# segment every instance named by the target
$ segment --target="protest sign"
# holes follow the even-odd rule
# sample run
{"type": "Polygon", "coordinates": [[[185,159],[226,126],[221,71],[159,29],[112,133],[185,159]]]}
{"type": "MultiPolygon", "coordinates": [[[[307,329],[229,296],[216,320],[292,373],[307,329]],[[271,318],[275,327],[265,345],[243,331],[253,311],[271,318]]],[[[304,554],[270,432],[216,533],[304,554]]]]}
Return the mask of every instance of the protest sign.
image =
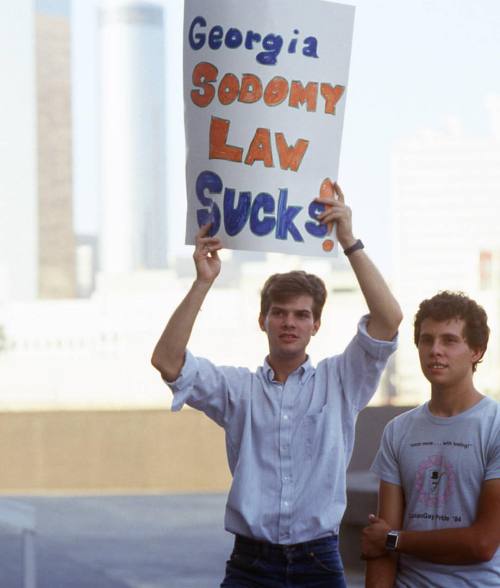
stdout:
{"type": "Polygon", "coordinates": [[[338,247],[330,227],[318,223],[316,216],[325,207],[314,200],[332,190],[328,178],[337,179],[355,7],[318,0],[216,0],[185,0],[184,33],[184,89],[187,154],[187,191],[188,197],[186,243],[193,245],[198,226],[212,221],[211,233],[219,236],[225,248],[324,256],[336,255],[338,247]]]}

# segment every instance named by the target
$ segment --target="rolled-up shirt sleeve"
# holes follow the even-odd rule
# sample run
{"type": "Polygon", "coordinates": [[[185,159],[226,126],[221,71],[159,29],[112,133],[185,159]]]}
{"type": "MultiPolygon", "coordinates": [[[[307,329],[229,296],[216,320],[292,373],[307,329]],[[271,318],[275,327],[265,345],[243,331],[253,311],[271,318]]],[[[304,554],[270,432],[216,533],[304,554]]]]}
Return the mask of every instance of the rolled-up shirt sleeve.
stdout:
{"type": "Polygon", "coordinates": [[[216,366],[207,359],[193,356],[190,351],[186,350],[184,365],[178,378],[172,382],[164,380],[173,392],[172,411],[180,411],[185,404],[202,411],[219,425],[224,427],[235,405],[238,401],[241,389],[241,383],[248,371],[244,368],[238,368],[222,366],[216,366]]]}
{"type": "Polygon", "coordinates": [[[390,341],[376,340],[367,333],[367,325],[370,315],[365,315],[360,319],[357,332],[341,356],[339,367],[340,375],[347,402],[353,405],[356,410],[360,410],[365,407],[375,392],[382,373],[391,354],[397,349],[397,335],[390,341]]]}

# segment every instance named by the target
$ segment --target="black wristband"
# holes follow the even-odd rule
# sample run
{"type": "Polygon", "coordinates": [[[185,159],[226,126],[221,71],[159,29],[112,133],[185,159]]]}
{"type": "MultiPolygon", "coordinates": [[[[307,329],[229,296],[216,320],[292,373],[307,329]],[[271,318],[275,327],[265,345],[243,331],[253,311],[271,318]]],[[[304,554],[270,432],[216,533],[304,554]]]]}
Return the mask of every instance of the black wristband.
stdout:
{"type": "Polygon", "coordinates": [[[353,245],[349,247],[344,250],[344,254],[347,256],[351,255],[354,252],[360,249],[364,249],[364,245],[363,242],[359,239],[357,239],[357,240],[353,245]]]}

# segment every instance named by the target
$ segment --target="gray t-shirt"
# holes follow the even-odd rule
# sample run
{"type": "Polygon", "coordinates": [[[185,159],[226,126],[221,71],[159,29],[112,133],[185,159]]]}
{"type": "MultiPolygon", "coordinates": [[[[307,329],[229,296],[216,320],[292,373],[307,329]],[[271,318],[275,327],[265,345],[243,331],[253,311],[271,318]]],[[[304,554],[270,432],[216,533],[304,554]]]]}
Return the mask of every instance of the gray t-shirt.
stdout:
{"type": "MultiPolygon", "coordinates": [[[[409,530],[428,530],[471,526],[475,519],[478,501],[483,481],[500,478],[500,403],[486,397],[470,409],[454,417],[437,417],[430,412],[427,403],[396,417],[386,426],[380,448],[371,469],[384,481],[402,486],[406,503],[403,528],[409,530]]],[[[470,565],[444,565],[431,563],[408,555],[400,554],[396,588],[421,588],[500,587],[500,548],[489,562],[470,565]]]]}

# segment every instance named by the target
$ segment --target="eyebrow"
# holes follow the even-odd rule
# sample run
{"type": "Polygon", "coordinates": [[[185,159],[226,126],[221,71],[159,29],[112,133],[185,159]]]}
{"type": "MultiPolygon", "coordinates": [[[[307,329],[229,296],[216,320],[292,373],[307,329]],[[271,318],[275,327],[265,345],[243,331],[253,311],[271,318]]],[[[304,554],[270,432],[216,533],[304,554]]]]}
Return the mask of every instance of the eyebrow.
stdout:
{"type": "MultiPolygon", "coordinates": [[[[299,312],[312,314],[313,313],[312,309],[306,308],[300,308],[298,309],[292,309],[291,311],[296,313],[299,312]]],[[[273,304],[272,304],[270,308],[272,310],[279,310],[286,311],[289,310],[285,308],[285,307],[273,304]]]]}
{"type": "MultiPolygon", "coordinates": [[[[448,332],[438,334],[437,337],[449,337],[459,339],[464,336],[462,335],[457,335],[456,333],[448,332]]],[[[424,333],[420,333],[419,338],[425,337],[430,338],[435,338],[437,336],[436,335],[430,333],[422,332],[424,333]]]]}

